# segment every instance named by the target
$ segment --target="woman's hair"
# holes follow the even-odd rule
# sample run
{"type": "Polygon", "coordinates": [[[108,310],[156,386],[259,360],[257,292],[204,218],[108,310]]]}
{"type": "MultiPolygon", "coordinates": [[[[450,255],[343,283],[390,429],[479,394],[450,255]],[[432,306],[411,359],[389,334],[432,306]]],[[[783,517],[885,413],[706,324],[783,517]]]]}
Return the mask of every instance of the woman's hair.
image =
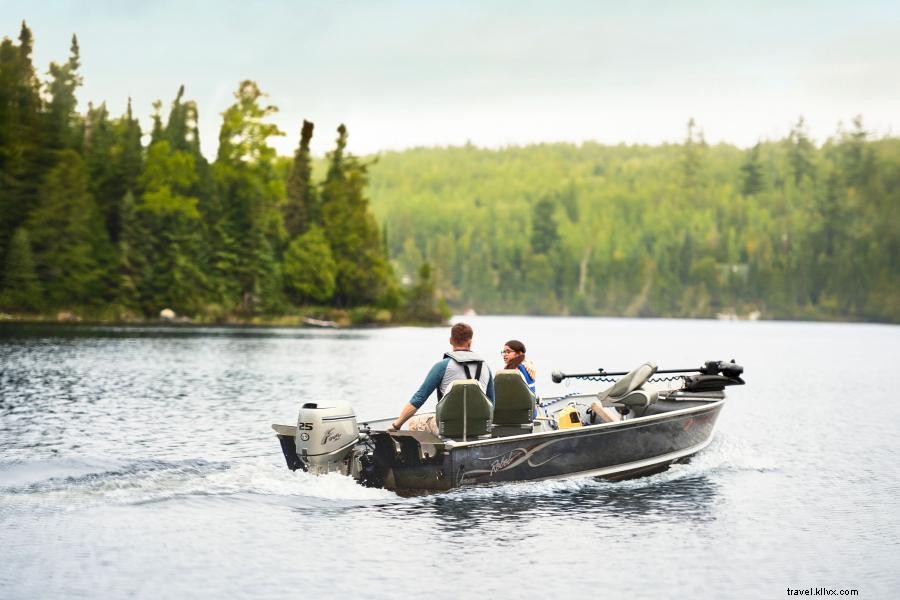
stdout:
{"type": "Polygon", "coordinates": [[[514,356],[506,361],[505,368],[510,369],[514,369],[518,367],[518,365],[522,363],[525,358],[526,347],[521,341],[515,340],[510,340],[503,345],[518,353],[514,356]]]}

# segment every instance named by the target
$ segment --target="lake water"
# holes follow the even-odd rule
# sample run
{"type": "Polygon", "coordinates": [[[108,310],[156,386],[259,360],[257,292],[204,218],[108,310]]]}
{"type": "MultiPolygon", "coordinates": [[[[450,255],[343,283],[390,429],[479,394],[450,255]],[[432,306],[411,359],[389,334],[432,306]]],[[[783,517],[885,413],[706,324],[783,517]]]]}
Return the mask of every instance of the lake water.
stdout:
{"type": "Polygon", "coordinates": [[[316,478],[287,470],[270,423],[293,423],[301,401],[336,398],[351,400],[361,420],[395,415],[447,347],[448,328],[345,330],[201,328],[106,328],[0,325],[0,598],[395,598],[413,594],[430,598],[502,597],[783,598],[789,589],[858,590],[860,598],[897,598],[900,591],[900,405],[895,397],[900,385],[900,327],[884,325],[559,318],[473,317],[474,348],[498,368],[501,345],[509,338],[522,338],[539,369],[538,388],[544,396],[599,389],[601,383],[551,384],[550,371],[628,370],[649,359],[666,369],[699,366],[704,360],[735,359],[745,367],[746,386],[731,389],[712,444],[689,463],[648,478],[615,483],[589,479],[501,485],[409,498],[359,486],[339,475],[316,478]]]}

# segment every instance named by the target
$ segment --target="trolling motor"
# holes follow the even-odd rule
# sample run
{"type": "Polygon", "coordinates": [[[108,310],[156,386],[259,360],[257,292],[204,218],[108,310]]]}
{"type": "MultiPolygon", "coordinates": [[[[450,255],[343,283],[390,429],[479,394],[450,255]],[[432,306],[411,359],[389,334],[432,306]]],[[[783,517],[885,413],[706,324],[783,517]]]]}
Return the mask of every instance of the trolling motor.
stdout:
{"type": "Polygon", "coordinates": [[[720,361],[708,361],[704,363],[704,366],[699,369],[699,373],[707,375],[717,375],[720,373],[725,376],[731,378],[738,378],[743,372],[743,367],[735,363],[734,358],[730,362],[720,361]]]}
{"type": "MultiPolygon", "coordinates": [[[[745,383],[740,377],[744,369],[733,360],[729,362],[723,361],[707,361],[699,368],[656,370],[654,374],[682,374],[685,382],[684,389],[690,391],[707,391],[720,390],[729,385],[741,385],[745,383]],[[697,373],[697,375],[686,375],[689,373],[697,373]]],[[[629,375],[629,372],[608,372],[601,368],[595,372],[589,373],[567,374],[557,370],[552,373],[551,377],[554,383],[560,383],[564,380],[569,378],[608,381],[615,381],[607,378],[629,375]]],[[[648,381],[659,381],[652,378],[648,381]]]]}
{"type": "Polygon", "coordinates": [[[719,361],[707,361],[697,375],[685,376],[683,390],[693,392],[722,391],[726,386],[737,385],[745,385],[740,376],[743,372],[743,367],[735,363],[733,358],[731,362],[719,361]]]}
{"type": "Polygon", "coordinates": [[[682,385],[679,389],[662,392],[668,401],[687,395],[694,401],[699,395],[706,399],[724,399],[723,389],[727,386],[745,384],[740,376],[743,372],[743,367],[731,361],[706,361],[700,368],[659,370],[654,363],[647,363],[629,372],[608,372],[602,369],[592,373],[568,374],[558,371],[552,372],[552,379],[556,384],[570,378],[612,382],[613,386],[597,394],[597,399],[587,411],[590,416],[590,422],[595,424],[599,420],[609,422],[603,415],[605,407],[614,407],[622,417],[634,413],[638,416],[642,416],[661,398],[660,391],[641,388],[645,382],[673,381],[682,380],[682,385]],[[679,374],[674,377],[654,377],[654,375],[679,374]]]}

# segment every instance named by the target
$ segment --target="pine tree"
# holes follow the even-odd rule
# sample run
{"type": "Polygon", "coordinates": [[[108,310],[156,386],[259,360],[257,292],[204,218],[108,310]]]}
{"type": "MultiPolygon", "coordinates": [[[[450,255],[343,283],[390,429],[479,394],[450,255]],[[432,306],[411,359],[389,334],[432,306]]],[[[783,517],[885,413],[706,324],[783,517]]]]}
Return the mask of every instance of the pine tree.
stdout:
{"type": "Polygon", "coordinates": [[[753,148],[749,150],[745,161],[741,168],[743,178],[742,187],[742,191],[743,195],[748,196],[754,195],[761,191],[763,187],[762,168],[760,157],[760,143],[757,143],[753,148]]]}
{"type": "Polygon", "coordinates": [[[32,63],[33,39],[31,31],[23,20],[21,27],[18,47],[5,37],[0,46],[0,265],[4,264],[9,241],[15,229],[23,224],[28,214],[37,203],[39,185],[46,168],[43,161],[44,151],[42,124],[42,111],[43,105],[40,95],[40,84],[32,63]]]}
{"type": "Polygon", "coordinates": [[[89,172],[90,190],[104,218],[108,234],[114,242],[117,238],[118,205],[121,201],[121,197],[116,197],[118,190],[116,185],[120,177],[115,168],[113,151],[114,141],[114,130],[109,120],[105,102],[96,108],[90,102],[84,120],[83,155],[89,172]]]}
{"type": "Polygon", "coordinates": [[[0,287],[0,307],[9,310],[15,310],[27,312],[35,312],[42,308],[41,290],[35,270],[28,230],[24,227],[19,227],[15,232],[11,240],[6,262],[5,274],[2,287],[0,287]]]}
{"type": "Polygon", "coordinates": [[[532,226],[531,246],[534,253],[539,254],[548,254],[559,242],[558,226],[554,215],[555,209],[554,203],[548,198],[543,198],[535,204],[533,209],[532,226]]]}
{"type": "Polygon", "coordinates": [[[91,178],[96,197],[103,213],[109,237],[113,243],[118,243],[121,234],[123,205],[127,194],[137,191],[137,180],[143,168],[143,148],[141,144],[141,130],[138,120],[133,116],[131,102],[129,97],[125,115],[112,122],[109,138],[109,144],[101,144],[85,149],[89,165],[93,165],[91,178]],[[95,169],[108,176],[107,178],[95,176],[95,169]],[[105,161],[107,166],[100,165],[100,161],[105,161]]]}
{"type": "Polygon", "coordinates": [[[683,146],[682,169],[684,187],[688,189],[694,189],[698,187],[703,178],[701,172],[703,167],[705,151],[707,147],[703,132],[697,126],[693,118],[690,118],[687,127],[686,137],[683,146]]]}
{"type": "Polygon", "coordinates": [[[852,120],[853,128],[850,132],[840,131],[839,156],[839,165],[848,186],[858,189],[864,187],[869,180],[874,170],[874,166],[871,149],[867,143],[869,135],[863,125],[862,115],[858,115],[852,120]]]}
{"type": "Polygon", "coordinates": [[[209,286],[201,255],[203,240],[200,227],[201,217],[198,208],[198,199],[188,195],[197,179],[193,156],[187,151],[172,150],[168,141],[160,141],[149,148],[144,170],[137,182],[142,193],[129,218],[129,234],[126,239],[128,260],[141,309],[147,314],[153,315],[163,308],[171,308],[180,313],[193,313],[203,304],[209,286]]]}
{"type": "Polygon", "coordinates": [[[788,139],[788,158],[794,178],[795,184],[799,185],[806,178],[815,181],[816,171],[813,159],[815,147],[809,138],[804,118],[801,116],[791,130],[788,139]]]}
{"type": "Polygon", "coordinates": [[[196,159],[202,156],[200,149],[198,114],[196,102],[192,101],[182,101],[186,87],[182,85],[179,89],[172,105],[166,125],[161,135],[170,145],[173,150],[189,152],[196,159]]]}
{"type": "Polygon", "coordinates": [[[82,79],[78,72],[80,65],[80,54],[77,38],[74,34],[71,43],[69,60],[64,64],[50,63],[49,74],[51,78],[46,87],[50,100],[47,113],[48,139],[49,147],[53,149],[74,148],[79,147],[79,135],[81,127],[80,118],[76,111],[77,101],[75,93],[77,88],[82,84],[82,79]]]}
{"type": "Polygon", "coordinates": [[[329,154],[330,163],[326,179],[322,187],[322,211],[324,227],[329,239],[337,268],[335,301],[341,306],[355,306],[375,303],[390,291],[394,279],[390,267],[383,254],[378,226],[368,208],[368,200],[363,193],[368,181],[367,166],[351,155],[344,155],[348,136],[346,126],[339,125],[335,151],[329,154]]]}
{"type": "Polygon", "coordinates": [[[153,123],[151,132],[150,145],[164,140],[164,131],[161,114],[162,102],[159,100],[155,100],[152,105],[153,109],[152,119],[153,123]]]}
{"type": "Polygon", "coordinates": [[[136,190],[136,182],[142,168],[143,152],[140,125],[133,115],[129,98],[126,114],[111,122],[105,104],[95,108],[89,103],[84,122],[83,154],[89,170],[91,191],[103,216],[109,238],[114,244],[119,241],[122,205],[126,192],[136,190]]]}
{"type": "Polygon", "coordinates": [[[335,292],[335,277],[336,265],[329,244],[321,228],[312,225],[305,233],[298,236],[290,243],[284,257],[284,280],[286,288],[295,301],[299,303],[311,302],[318,303],[327,303],[335,292]]]}
{"type": "Polygon", "coordinates": [[[282,134],[276,125],[265,122],[278,109],[273,106],[261,106],[260,101],[264,95],[253,81],[243,81],[235,95],[236,102],[223,113],[223,122],[220,130],[218,155],[213,170],[217,191],[220,218],[212,226],[216,248],[211,260],[221,280],[234,279],[234,283],[226,284],[226,291],[239,290],[241,310],[247,313],[273,309],[283,302],[283,290],[279,265],[275,256],[275,248],[281,247],[286,235],[278,205],[284,194],[283,184],[274,168],[275,150],[268,145],[268,137],[282,134]]]}
{"type": "MultiPolygon", "coordinates": [[[[199,115],[196,102],[192,100],[183,100],[185,89],[183,84],[179,89],[172,105],[166,125],[161,130],[160,139],[167,141],[171,150],[188,154],[192,157],[194,168],[194,177],[190,188],[185,190],[186,194],[198,199],[200,209],[208,217],[216,211],[215,200],[215,186],[212,177],[209,163],[201,151],[199,132],[199,115]]],[[[206,231],[208,222],[203,221],[204,237],[207,237],[206,231]]]]}
{"type": "Polygon", "coordinates": [[[292,239],[306,231],[309,227],[321,224],[321,217],[317,201],[316,189],[312,184],[312,161],[310,146],[314,126],[312,122],[304,120],[302,126],[300,143],[296,151],[287,182],[286,195],[286,202],[284,208],[284,221],[288,236],[292,239]]]}
{"type": "Polygon", "coordinates": [[[146,229],[135,206],[135,198],[133,193],[130,189],[123,198],[121,210],[121,226],[118,244],[118,271],[120,283],[116,302],[131,309],[143,310],[151,305],[149,299],[141,296],[141,289],[143,281],[151,277],[146,258],[152,255],[149,245],[152,241],[152,237],[146,229]]]}
{"type": "Polygon", "coordinates": [[[73,150],[62,150],[59,155],[58,163],[48,174],[41,188],[39,204],[28,219],[36,270],[42,286],[46,291],[47,302],[50,307],[57,307],[100,304],[116,293],[109,280],[114,256],[98,210],[89,191],[87,170],[81,157],[73,150]]]}
{"type": "Polygon", "coordinates": [[[437,300],[435,285],[432,268],[428,262],[423,262],[419,269],[417,282],[406,292],[406,300],[402,316],[404,320],[421,323],[441,323],[450,317],[449,311],[444,303],[437,300]]]}
{"type": "Polygon", "coordinates": [[[133,115],[131,98],[129,96],[127,105],[126,114],[117,122],[117,147],[119,148],[121,185],[123,190],[133,190],[137,179],[142,169],[143,151],[141,144],[142,133],[139,122],[133,115]]]}

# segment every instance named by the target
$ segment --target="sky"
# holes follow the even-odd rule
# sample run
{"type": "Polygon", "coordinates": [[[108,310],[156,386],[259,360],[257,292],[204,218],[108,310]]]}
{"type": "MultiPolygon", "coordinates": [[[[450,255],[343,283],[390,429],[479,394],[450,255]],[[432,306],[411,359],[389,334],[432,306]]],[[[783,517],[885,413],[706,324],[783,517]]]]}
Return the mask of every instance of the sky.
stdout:
{"type": "Polygon", "coordinates": [[[124,113],[129,96],[145,130],[149,130],[153,101],[170,104],[181,84],[199,107],[202,151],[213,158],[222,116],[241,80],[254,79],[279,111],[272,119],[287,135],[270,140],[280,154],[289,155],[297,147],[302,118],[316,123],[313,152],[321,155],[333,146],[337,125],[345,122],[350,132],[349,149],[358,155],[412,147],[472,144],[489,148],[546,142],[659,143],[682,141],[689,118],[694,118],[710,143],[725,142],[747,147],[761,140],[783,138],[802,115],[813,138],[821,142],[860,113],[868,130],[878,137],[900,132],[900,2],[875,0],[778,2],[674,1],[389,1],[231,1],[0,0],[0,36],[16,39],[23,19],[35,36],[34,62],[44,80],[50,62],[66,62],[72,33],[79,37],[84,83],[78,93],[80,110],[105,101],[113,117],[124,113]]]}

